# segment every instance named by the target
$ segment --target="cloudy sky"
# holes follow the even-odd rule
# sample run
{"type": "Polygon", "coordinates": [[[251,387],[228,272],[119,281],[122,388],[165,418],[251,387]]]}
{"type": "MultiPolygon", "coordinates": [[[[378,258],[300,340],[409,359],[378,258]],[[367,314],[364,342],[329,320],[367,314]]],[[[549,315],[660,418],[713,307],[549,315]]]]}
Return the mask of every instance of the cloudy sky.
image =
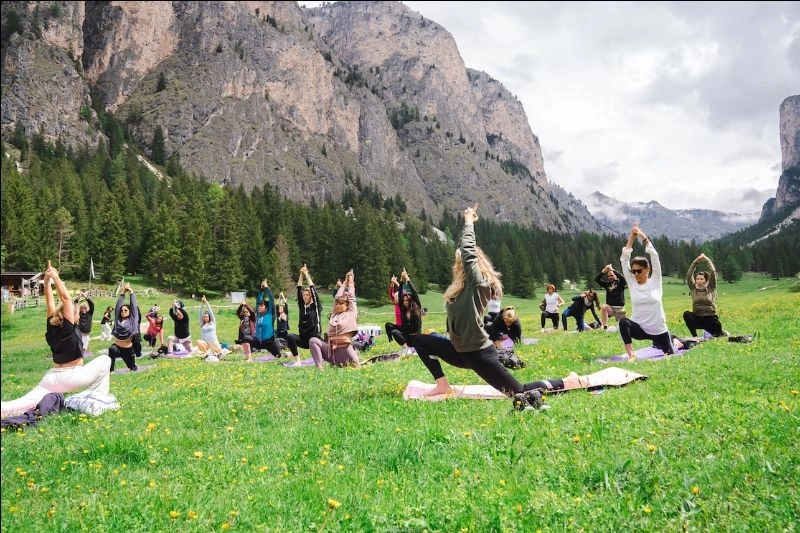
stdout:
{"type": "Polygon", "coordinates": [[[627,2],[623,3],[523,2],[405,2],[406,6],[441,25],[452,34],[467,67],[487,72],[521,100],[533,132],[540,140],[548,177],[580,198],[596,190],[619,200],[629,202],[654,200],[671,209],[707,208],[740,213],[759,212],[764,202],[776,192],[780,173],[779,106],[786,97],[800,93],[800,2],[627,2]]]}
{"type": "MultiPolygon", "coordinates": [[[[549,179],[580,198],[596,190],[623,202],[655,201],[671,209],[705,208],[742,213],[759,212],[764,202],[775,194],[780,173],[779,106],[786,97],[800,93],[800,2],[578,2],[404,2],[407,7],[440,24],[452,34],[467,67],[484,71],[499,81],[522,102],[533,132],[539,138],[549,179]]],[[[301,2],[313,7],[319,2],[301,2]]]]}

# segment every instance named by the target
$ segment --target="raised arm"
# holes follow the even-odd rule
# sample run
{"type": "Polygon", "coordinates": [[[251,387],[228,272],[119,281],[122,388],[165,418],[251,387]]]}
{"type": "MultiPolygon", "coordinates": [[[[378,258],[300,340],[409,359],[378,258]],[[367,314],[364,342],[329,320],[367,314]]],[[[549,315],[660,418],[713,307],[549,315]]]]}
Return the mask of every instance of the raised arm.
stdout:
{"type": "Polygon", "coordinates": [[[698,263],[703,260],[704,254],[701,254],[696,257],[690,265],[687,271],[686,278],[686,282],[690,289],[694,288],[694,274],[698,263]]]}
{"type": "Polygon", "coordinates": [[[708,287],[712,290],[716,288],[716,270],[713,263],[710,258],[709,258],[703,254],[702,255],[708,265],[709,271],[708,287]]]}

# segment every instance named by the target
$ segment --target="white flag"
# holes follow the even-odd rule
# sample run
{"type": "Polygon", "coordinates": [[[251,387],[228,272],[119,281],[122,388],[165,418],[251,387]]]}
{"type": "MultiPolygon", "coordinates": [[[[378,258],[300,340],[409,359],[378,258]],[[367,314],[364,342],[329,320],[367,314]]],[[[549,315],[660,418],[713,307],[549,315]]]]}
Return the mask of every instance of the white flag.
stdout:
{"type": "Polygon", "coordinates": [[[94,279],[95,277],[95,275],[93,263],[93,258],[90,258],[90,279],[94,279]]]}

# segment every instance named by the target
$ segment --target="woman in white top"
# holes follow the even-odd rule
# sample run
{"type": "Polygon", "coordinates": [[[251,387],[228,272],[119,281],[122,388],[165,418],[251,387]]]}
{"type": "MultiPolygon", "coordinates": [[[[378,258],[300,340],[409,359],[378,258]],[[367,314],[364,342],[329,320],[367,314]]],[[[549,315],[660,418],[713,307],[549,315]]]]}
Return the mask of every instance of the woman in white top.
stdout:
{"type": "Polygon", "coordinates": [[[212,308],[208,303],[204,294],[201,299],[201,304],[199,310],[199,318],[201,334],[201,339],[197,341],[197,349],[205,356],[214,354],[218,357],[221,355],[222,349],[217,336],[217,328],[215,319],[212,308]]]}
{"type": "Polygon", "coordinates": [[[547,294],[545,296],[540,308],[542,308],[541,319],[541,328],[544,330],[546,318],[551,318],[554,330],[558,331],[559,326],[560,314],[559,308],[565,304],[564,300],[559,294],[555,292],[555,285],[549,283],[546,287],[547,294]]]}
{"type": "Polygon", "coordinates": [[[623,318],[619,323],[619,330],[630,362],[636,359],[632,344],[632,339],[642,340],[649,339],[653,341],[653,345],[667,354],[675,353],[667,326],[663,303],[662,276],[659,256],[652,243],[635,222],[626,245],[622,250],[620,259],[625,279],[629,288],[630,298],[633,310],[631,318],[623,318]],[[650,255],[650,260],[641,256],[631,259],[633,241],[638,237],[642,238],[646,253],[650,255]]]}

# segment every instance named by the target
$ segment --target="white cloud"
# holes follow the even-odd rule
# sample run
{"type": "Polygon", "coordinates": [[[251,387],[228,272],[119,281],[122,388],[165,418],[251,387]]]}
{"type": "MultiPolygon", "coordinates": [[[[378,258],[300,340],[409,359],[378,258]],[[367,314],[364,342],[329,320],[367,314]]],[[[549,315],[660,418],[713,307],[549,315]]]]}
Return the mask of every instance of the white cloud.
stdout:
{"type": "Polygon", "coordinates": [[[470,2],[457,7],[451,2],[410,2],[403,3],[451,32],[467,67],[484,71],[502,83],[522,101],[533,132],[539,137],[549,178],[580,198],[595,190],[625,202],[654,200],[671,209],[704,208],[743,213],[758,212],[765,201],[776,193],[781,155],[778,128],[780,102],[800,90],[800,2],[668,2],[664,3],[470,2]]]}
{"type": "MultiPolygon", "coordinates": [[[[800,92],[800,2],[432,2],[408,1],[402,3],[444,27],[454,38],[467,67],[484,71],[497,80],[522,101],[533,133],[539,137],[548,177],[581,199],[594,190],[624,202],[655,201],[671,209],[705,208],[737,213],[755,213],[776,191],[780,172],[779,107],[784,98],[800,92]]],[[[313,7],[319,2],[299,2],[313,7]]]]}

